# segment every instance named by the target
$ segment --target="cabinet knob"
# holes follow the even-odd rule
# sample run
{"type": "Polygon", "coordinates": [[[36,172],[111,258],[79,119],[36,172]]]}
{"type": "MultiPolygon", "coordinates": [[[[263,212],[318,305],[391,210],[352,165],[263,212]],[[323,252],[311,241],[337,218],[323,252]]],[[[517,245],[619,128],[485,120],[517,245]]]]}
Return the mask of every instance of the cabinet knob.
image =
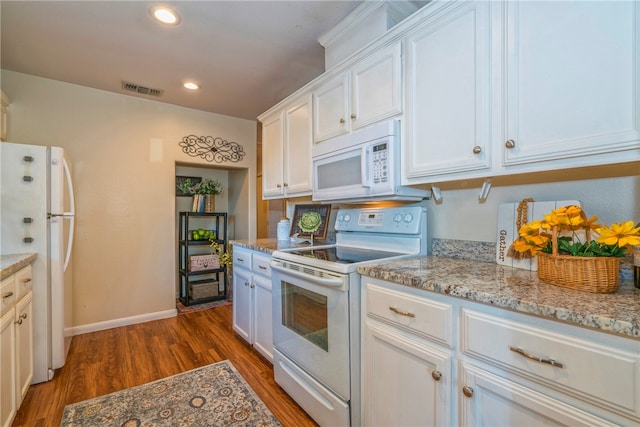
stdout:
{"type": "Polygon", "coordinates": [[[463,393],[466,397],[470,398],[472,397],[474,392],[473,388],[468,386],[464,386],[462,389],[463,393]]]}
{"type": "Polygon", "coordinates": [[[288,183],[285,182],[283,185],[285,188],[288,187],[288,183]]]}
{"type": "Polygon", "coordinates": [[[14,322],[17,324],[20,325],[23,323],[23,319],[21,318],[20,318],[14,322]]]}
{"type": "Polygon", "coordinates": [[[511,139],[510,139],[505,142],[505,147],[509,149],[511,149],[515,147],[515,141],[511,139]]]}
{"type": "Polygon", "coordinates": [[[249,286],[249,282],[245,281],[244,284],[245,286],[249,286]]]}
{"type": "Polygon", "coordinates": [[[477,145],[473,147],[473,153],[476,154],[480,154],[482,150],[481,146],[477,145]]]}
{"type": "Polygon", "coordinates": [[[20,315],[21,320],[22,319],[26,319],[27,317],[27,313],[24,313],[20,315]]]}
{"type": "Polygon", "coordinates": [[[281,184],[277,184],[276,186],[277,188],[281,188],[282,187],[281,184]]]}
{"type": "Polygon", "coordinates": [[[251,283],[250,288],[254,289],[252,288],[255,288],[255,286],[256,285],[252,284],[251,283]]]}
{"type": "Polygon", "coordinates": [[[340,124],[344,124],[345,122],[344,118],[340,118],[339,122],[340,124]]]}
{"type": "Polygon", "coordinates": [[[356,119],[356,117],[357,117],[355,113],[352,113],[350,116],[351,119],[356,119]]]}
{"type": "Polygon", "coordinates": [[[432,372],[432,377],[435,381],[439,381],[442,377],[442,373],[441,372],[436,370],[432,372]]]}

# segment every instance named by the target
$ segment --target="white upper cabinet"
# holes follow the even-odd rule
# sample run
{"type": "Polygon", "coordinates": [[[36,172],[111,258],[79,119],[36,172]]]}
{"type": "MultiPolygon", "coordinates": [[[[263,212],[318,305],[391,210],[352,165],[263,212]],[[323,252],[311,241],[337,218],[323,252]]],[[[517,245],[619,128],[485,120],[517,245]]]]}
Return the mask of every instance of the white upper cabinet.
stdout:
{"type": "Polygon", "coordinates": [[[279,196],[283,194],[283,165],[284,161],[283,152],[284,148],[283,111],[280,111],[265,119],[261,118],[262,124],[262,141],[263,177],[262,181],[263,185],[263,197],[266,198],[270,196],[279,196]]]}
{"type": "Polygon", "coordinates": [[[265,117],[261,117],[263,128],[262,148],[263,154],[263,198],[268,199],[306,195],[311,194],[311,151],[312,139],[311,94],[306,94],[294,100],[281,109],[265,117]]]}
{"type": "Polygon", "coordinates": [[[424,8],[418,23],[407,29],[405,39],[405,136],[403,150],[403,184],[415,184],[628,162],[640,160],[640,25],[640,1],[525,1],[498,2],[452,2],[434,9],[424,8]]]}
{"type": "Polygon", "coordinates": [[[433,177],[437,180],[439,175],[470,171],[485,170],[491,168],[490,99],[490,45],[489,2],[474,2],[465,4],[447,13],[425,20],[405,41],[406,118],[405,149],[405,173],[408,178],[433,177]]]}
{"type": "Polygon", "coordinates": [[[502,98],[505,102],[503,120],[502,163],[507,166],[563,160],[563,166],[610,163],[640,159],[640,73],[638,69],[640,54],[640,3],[633,1],[572,1],[552,2],[512,1],[503,3],[504,11],[500,11],[498,19],[504,16],[504,75],[502,79],[502,98]],[[599,160],[598,155],[609,153],[608,161],[599,160]]]}
{"type": "Polygon", "coordinates": [[[383,47],[361,60],[348,69],[338,74],[328,78],[326,82],[320,84],[313,94],[314,102],[314,141],[319,142],[351,131],[401,113],[402,109],[402,84],[401,45],[399,41],[389,46],[383,47]]]}

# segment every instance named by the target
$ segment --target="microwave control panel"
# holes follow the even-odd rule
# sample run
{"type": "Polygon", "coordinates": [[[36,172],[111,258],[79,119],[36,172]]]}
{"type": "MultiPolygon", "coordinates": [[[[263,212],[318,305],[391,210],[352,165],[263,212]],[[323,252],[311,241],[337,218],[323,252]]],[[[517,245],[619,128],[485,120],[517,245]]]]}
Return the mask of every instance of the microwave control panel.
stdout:
{"type": "Polygon", "coordinates": [[[383,143],[379,143],[372,146],[373,164],[373,183],[376,184],[388,182],[389,178],[388,174],[389,172],[389,162],[391,157],[389,153],[389,144],[386,142],[383,143]]]}

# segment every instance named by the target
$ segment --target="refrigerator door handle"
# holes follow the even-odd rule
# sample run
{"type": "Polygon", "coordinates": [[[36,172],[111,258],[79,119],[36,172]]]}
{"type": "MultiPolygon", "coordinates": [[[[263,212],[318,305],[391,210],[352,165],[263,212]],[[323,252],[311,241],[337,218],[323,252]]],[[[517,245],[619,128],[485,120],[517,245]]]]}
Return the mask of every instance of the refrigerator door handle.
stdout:
{"type": "Polygon", "coordinates": [[[75,213],[75,200],[70,170],[67,161],[63,156],[63,168],[66,178],[67,187],[70,206],[70,211],[64,213],[64,218],[70,220],[69,224],[68,241],[66,254],[64,264],[63,271],[66,271],[70,260],[72,250],[74,233],[75,219],[74,217],[75,213]]]}

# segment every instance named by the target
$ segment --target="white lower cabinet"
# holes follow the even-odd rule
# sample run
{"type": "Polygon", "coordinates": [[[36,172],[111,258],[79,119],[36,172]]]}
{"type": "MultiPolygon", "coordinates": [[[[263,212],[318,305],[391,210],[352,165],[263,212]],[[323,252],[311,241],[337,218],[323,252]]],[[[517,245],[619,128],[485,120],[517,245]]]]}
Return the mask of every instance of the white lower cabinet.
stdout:
{"type": "Polygon", "coordinates": [[[16,395],[15,391],[16,387],[16,358],[15,329],[14,325],[15,317],[15,308],[11,308],[6,314],[2,316],[0,323],[0,427],[10,427],[17,411],[16,395]]]}
{"type": "Polygon", "coordinates": [[[0,321],[0,427],[10,427],[33,378],[33,332],[31,278],[31,269],[29,265],[1,282],[0,291],[3,302],[0,321]]]}
{"type": "Polygon", "coordinates": [[[270,256],[260,252],[234,246],[233,251],[233,330],[248,342],[266,358],[272,362],[273,358],[272,308],[271,291],[271,283],[270,256]]]}
{"type": "Polygon", "coordinates": [[[460,362],[459,372],[461,397],[460,404],[460,426],[570,426],[574,427],[611,426],[618,425],[561,402],[555,399],[521,385],[503,376],[499,376],[460,362]]]}
{"type": "Polygon", "coordinates": [[[362,414],[365,426],[412,425],[510,426],[640,426],[640,340],[610,334],[527,315],[363,276],[362,323],[362,414]]]}
{"type": "Polygon", "coordinates": [[[453,353],[447,347],[452,338],[452,314],[450,305],[432,302],[420,297],[406,295],[394,289],[367,281],[362,294],[363,307],[362,392],[362,418],[364,426],[423,426],[450,425],[451,408],[452,366],[453,353]]]}
{"type": "Polygon", "coordinates": [[[423,426],[450,425],[450,403],[449,399],[451,383],[451,355],[435,348],[424,341],[403,333],[395,328],[368,319],[366,324],[364,337],[366,358],[363,367],[363,386],[362,390],[363,408],[363,426],[423,426]]]}

